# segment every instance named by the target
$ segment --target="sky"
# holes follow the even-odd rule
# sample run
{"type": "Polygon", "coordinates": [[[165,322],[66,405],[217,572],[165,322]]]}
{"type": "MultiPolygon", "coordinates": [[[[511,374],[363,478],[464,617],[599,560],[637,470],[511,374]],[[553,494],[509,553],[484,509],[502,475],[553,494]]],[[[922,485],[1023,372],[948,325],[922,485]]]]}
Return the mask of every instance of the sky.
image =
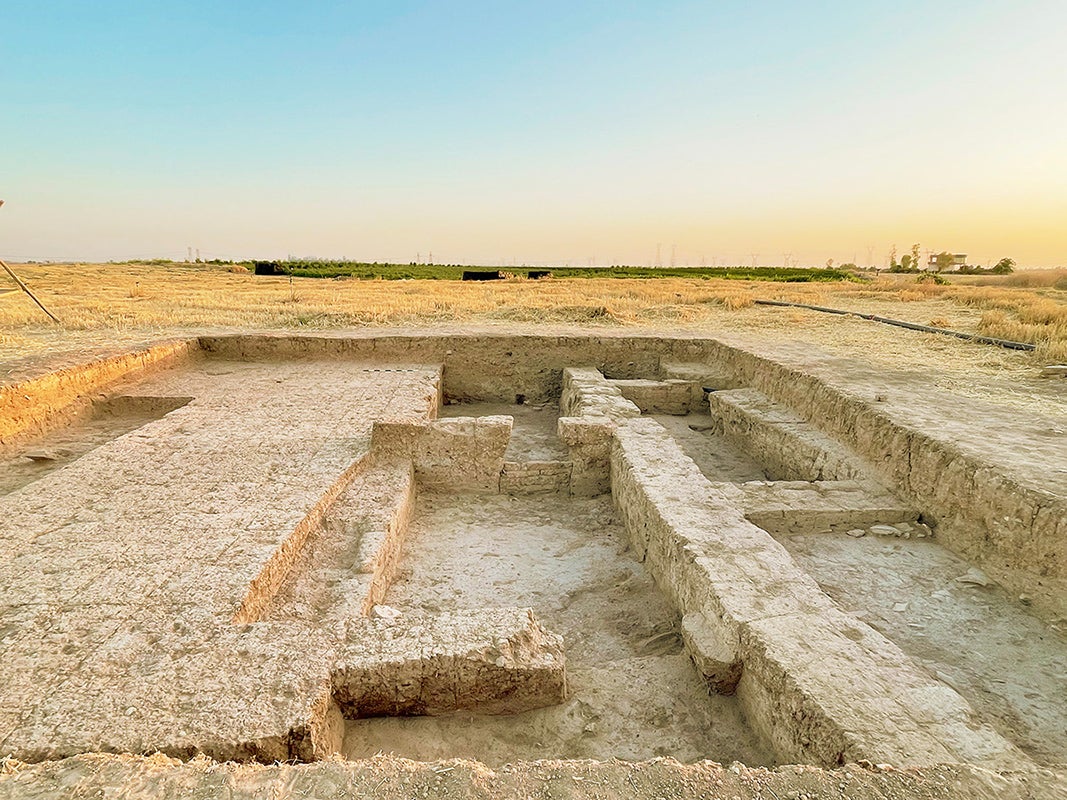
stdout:
{"type": "Polygon", "coordinates": [[[323,1],[0,1],[0,258],[16,261],[202,257],[226,259],[308,257],[480,264],[823,264],[828,260],[884,267],[891,247],[964,253],[981,266],[1007,256],[1033,267],[1067,265],[1067,4],[1064,0],[718,1],[323,1]]]}

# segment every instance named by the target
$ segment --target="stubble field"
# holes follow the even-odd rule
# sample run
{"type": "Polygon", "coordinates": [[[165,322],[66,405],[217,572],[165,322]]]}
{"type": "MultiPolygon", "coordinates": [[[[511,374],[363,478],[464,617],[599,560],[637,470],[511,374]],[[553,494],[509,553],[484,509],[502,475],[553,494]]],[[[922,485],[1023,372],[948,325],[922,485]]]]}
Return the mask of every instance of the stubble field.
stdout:
{"type": "Polygon", "coordinates": [[[9,381],[45,364],[57,365],[160,338],[234,329],[317,331],[358,327],[459,328],[531,330],[588,328],[686,332],[783,340],[893,368],[926,371],[932,384],[1014,405],[1047,411],[1067,409],[1067,401],[1048,391],[1050,381],[1035,380],[1042,365],[1067,362],[1067,270],[1031,271],[996,277],[953,277],[944,285],[912,275],[880,275],[867,282],[795,284],[711,279],[517,279],[482,283],[457,281],[324,279],[254,276],[240,267],[188,264],[25,264],[12,266],[63,324],[55,325],[12,284],[0,297],[0,362],[9,381]],[[815,304],[1036,344],[1034,353],[1018,352],[801,309],[753,305],[757,298],[815,304]]]}

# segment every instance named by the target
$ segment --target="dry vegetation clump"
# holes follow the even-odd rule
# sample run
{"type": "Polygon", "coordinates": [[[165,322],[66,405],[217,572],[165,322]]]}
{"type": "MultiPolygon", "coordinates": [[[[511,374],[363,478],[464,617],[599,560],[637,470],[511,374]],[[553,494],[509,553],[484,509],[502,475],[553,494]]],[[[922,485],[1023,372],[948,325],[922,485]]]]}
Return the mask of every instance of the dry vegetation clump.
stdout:
{"type": "Polygon", "coordinates": [[[953,287],[952,299],[960,304],[974,307],[983,310],[978,325],[978,331],[985,335],[1033,344],[1037,346],[1037,357],[1046,363],[1067,361],[1067,292],[1055,291],[1039,294],[1019,288],[969,287],[953,287]]]}
{"type": "Polygon", "coordinates": [[[1054,320],[1039,322],[1028,322],[1021,314],[1019,319],[1004,311],[989,311],[982,314],[979,323],[979,331],[985,335],[1016,341],[1034,343],[1037,347],[1035,354],[1041,360],[1047,363],[1064,363],[1067,359],[1067,315],[1054,320]]]}
{"type": "Polygon", "coordinates": [[[1033,288],[1051,288],[1067,291],[1067,268],[1058,268],[1054,269],[1024,270],[1005,275],[989,276],[961,276],[953,281],[961,285],[991,286],[1033,288]]]}

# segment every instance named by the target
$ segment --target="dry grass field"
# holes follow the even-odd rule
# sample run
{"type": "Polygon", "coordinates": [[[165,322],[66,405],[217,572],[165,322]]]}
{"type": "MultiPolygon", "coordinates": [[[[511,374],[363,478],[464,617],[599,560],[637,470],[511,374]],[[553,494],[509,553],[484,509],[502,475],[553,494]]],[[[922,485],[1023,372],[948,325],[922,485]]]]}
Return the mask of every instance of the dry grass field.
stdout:
{"type": "MultiPolygon", "coordinates": [[[[996,277],[953,277],[945,286],[910,275],[882,275],[870,282],[796,284],[690,279],[588,279],[484,282],[323,279],[254,276],[238,267],[200,265],[26,264],[12,266],[63,323],[55,326],[13,284],[0,295],[0,361],[9,380],[32,366],[191,331],[246,329],[320,330],[359,327],[398,327],[621,328],[752,336],[813,344],[833,354],[862,358],[892,367],[928,371],[932,382],[982,396],[1019,394],[1024,406],[1033,392],[1017,388],[1045,364],[1067,362],[1067,270],[1031,271],[996,277]],[[1035,353],[1022,353],[805,310],[752,305],[755,299],[781,300],[829,306],[1036,344],[1035,353]],[[973,386],[976,375],[994,383],[994,388],[973,386]]],[[[1029,405],[1048,405],[1042,396],[1029,405]]]]}

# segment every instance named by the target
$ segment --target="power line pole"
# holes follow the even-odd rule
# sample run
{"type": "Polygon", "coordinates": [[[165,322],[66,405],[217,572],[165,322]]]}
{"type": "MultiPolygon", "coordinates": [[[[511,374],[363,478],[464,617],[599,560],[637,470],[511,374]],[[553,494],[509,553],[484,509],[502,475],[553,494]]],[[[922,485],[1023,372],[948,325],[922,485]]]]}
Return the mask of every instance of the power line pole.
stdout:
{"type": "Polygon", "coordinates": [[[656,248],[656,252],[655,267],[662,267],[661,252],[661,243],[657,243],[656,248]]]}

